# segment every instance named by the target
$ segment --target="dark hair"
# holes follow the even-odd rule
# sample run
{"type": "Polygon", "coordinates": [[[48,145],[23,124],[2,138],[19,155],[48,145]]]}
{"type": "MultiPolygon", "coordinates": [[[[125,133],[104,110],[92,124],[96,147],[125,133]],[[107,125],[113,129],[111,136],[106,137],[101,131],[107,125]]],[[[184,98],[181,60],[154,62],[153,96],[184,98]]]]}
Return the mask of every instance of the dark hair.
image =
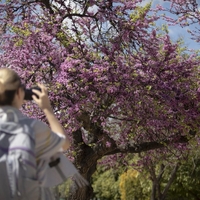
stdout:
{"type": "Polygon", "coordinates": [[[11,105],[12,105],[16,91],[17,90],[6,90],[3,95],[0,95],[0,106],[11,105]]]}

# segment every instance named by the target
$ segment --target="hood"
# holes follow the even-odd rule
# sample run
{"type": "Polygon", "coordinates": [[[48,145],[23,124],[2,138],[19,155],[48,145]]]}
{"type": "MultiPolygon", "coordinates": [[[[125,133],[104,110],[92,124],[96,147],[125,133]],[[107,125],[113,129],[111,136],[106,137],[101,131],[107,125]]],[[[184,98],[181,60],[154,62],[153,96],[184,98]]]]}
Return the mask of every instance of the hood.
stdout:
{"type": "Polygon", "coordinates": [[[24,118],[23,114],[16,108],[11,106],[1,106],[0,109],[0,123],[9,122],[18,122],[20,118],[21,119],[24,118]]]}
{"type": "Polygon", "coordinates": [[[20,131],[19,130],[19,128],[22,132],[23,127],[19,120],[24,119],[25,117],[17,108],[10,106],[1,106],[0,109],[0,131],[13,133],[14,134],[20,131]]]}

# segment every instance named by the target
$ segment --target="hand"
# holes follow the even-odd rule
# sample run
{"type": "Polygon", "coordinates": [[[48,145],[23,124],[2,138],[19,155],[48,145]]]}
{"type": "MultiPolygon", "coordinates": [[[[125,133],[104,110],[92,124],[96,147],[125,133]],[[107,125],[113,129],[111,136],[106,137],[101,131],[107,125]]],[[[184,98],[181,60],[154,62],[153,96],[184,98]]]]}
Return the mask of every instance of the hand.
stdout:
{"type": "Polygon", "coordinates": [[[48,97],[48,95],[47,88],[42,84],[38,84],[38,85],[41,89],[41,91],[33,89],[33,93],[35,93],[36,95],[34,95],[32,95],[33,100],[34,100],[39,107],[43,110],[48,109],[48,110],[52,110],[51,107],[50,101],[48,97]],[[36,96],[37,95],[39,97],[37,98],[36,96]]]}

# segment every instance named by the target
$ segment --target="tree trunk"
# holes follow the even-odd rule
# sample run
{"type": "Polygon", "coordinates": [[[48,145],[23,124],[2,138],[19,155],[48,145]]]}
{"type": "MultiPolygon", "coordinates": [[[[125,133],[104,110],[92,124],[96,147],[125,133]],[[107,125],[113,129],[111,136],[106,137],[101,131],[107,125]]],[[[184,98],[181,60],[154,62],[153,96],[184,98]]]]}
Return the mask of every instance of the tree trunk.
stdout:
{"type": "Polygon", "coordinates": [[[70,191],[69,198],[68,196],[67,200],[90,200],[93,196],[93,191],[91,186],[87,187],[81,188],[72,187],[70,191]]]}
{"type": "MultiPolygon", "coordinates": [[[[70,189],[70,193],[67,199],[70,200],[88,200],[92,199],[94,195],[93,194],[93,190],[91,185],[81,188],[79,188],[74,184],[73,184],[70,189]]],[[[94,173],[96,169],[97,161],[94,161],[94,165],[89,168],[91,169],[88,169],[88,173],[84,175],[85,174],[81,174],[89,181],[90,184],[91,180],[90,182],[93,173],[94,173]]],[[[84,167],[82,165],[82,171],[84,167]]]]}
{"type": "Polygon", "coordinates": [[[156,200],[156,184],[153,180],[152,187],[151,196],[151,200],[156,200]]]}
{"type": "Polygon", "coordinates": [[[74,134],[73,136],[75,145],[75,151],[76,153],[74,165],[78,168],[81,175],[89,182],[89,186],[83,188],[79,188],[73,184],[71,187],[69,197],[66,199],[71,200],[90,200],[93,196],[93,190],[91,184],[90,186],[91,180],[91,178],[93,174],[96,170],[98,158],[99,159],[103,156],[98,155],[91,147],[87,145],[83,142],[82,135],[80,130],[77,130],[74,134]]]}

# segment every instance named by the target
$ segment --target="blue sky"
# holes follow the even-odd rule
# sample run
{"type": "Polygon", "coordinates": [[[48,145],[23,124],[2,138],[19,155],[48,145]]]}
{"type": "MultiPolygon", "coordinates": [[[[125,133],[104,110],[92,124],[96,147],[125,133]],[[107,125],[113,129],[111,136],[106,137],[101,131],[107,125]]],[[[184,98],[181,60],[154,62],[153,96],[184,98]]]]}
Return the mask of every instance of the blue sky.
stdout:
{"type": "MultiPolygon", "coordinates": [[[[200,50],[200,43],[198,43],[195,41],[191,39],[191,35],[187,32],[188,29],[193,30],[194,30],[196,26],[197,28],[199,25],[199,29],[200,28],[199,24],[194,24],[196,25],[186,27],[174,26],[169,26],[169,33],[172,39],[175,40],[176,40],[181,37],[184,39],[185,45],[186,46],[190,49],[200,50]]],[[[146,5],[145,4],[152,1],[152,7],[154,7],[158,4],[162,5],[165,8],[169,8],[170,4],[171,3],[161,0],[143,0],[143,1],[142,5],[146,5]]],[[[157,25],[161,25],[165,22],[160,20],[161,21],[158,21],[157,25]]],[[[165,13],[170,17],[175,17],[175,16],[169,13],[165,13]]],[[[197,0],[198,4],[200,9],[200,0],[197,0]]],[[[160,14],[162,13],[164,12],[160,12],[160,14]]]]}

